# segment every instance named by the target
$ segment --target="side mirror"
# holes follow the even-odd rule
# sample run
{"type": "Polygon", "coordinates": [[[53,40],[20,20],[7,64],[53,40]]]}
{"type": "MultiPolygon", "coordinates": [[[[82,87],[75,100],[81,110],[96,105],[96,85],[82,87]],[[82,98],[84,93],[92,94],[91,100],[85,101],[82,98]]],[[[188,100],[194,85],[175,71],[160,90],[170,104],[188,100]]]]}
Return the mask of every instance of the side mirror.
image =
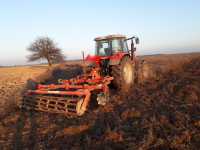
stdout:
{"type": "Polygon", "coordinates": [[[139,44],[139,38],[137,36],[135,39],[136,44],[139,44]]]}

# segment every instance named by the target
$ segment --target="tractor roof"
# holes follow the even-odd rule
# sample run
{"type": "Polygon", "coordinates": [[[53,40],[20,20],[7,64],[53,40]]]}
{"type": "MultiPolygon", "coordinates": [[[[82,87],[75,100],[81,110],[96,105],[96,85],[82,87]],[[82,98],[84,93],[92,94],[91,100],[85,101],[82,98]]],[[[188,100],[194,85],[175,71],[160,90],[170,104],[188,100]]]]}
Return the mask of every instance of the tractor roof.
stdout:
{"type": "Polygon", "coordinates": [[[93,40],[97,41],[106,40],[118,38],[126,38],[126,36],[118,34],[115,34],[111,35],[98,37],[93,40]]]}

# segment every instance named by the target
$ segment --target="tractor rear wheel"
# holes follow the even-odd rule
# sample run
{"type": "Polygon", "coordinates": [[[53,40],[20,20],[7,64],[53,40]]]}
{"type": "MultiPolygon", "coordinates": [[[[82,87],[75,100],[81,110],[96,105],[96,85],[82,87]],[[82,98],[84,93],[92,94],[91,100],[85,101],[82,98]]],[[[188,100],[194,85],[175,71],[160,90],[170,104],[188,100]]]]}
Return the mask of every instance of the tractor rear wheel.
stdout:
{"type": "Polygon", "coordinates": [[[134,65],[131,60],[130,57],[126,56],[121,60],[121,61],[119,65],[117,65],[111,66],[111,75],[114,77],[113,84],[114,87],[123,92],[128,92],[133,85],[134,84],[135,76],[135,69],[134,65]]]}

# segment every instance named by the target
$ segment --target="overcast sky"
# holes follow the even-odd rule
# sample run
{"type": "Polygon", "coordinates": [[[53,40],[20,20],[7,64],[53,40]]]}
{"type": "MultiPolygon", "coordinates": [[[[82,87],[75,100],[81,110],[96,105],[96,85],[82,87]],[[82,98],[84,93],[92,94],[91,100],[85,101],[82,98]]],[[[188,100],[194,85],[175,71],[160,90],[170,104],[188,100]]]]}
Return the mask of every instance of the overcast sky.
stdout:
{"type": "Polygon", "coordinates": [[[139,36],[141,42],[138,48],[137,54],[173,53],[184,52],[200,51],[200,0],[75,0],[71,1],[63,0],[8,0],[0,2],[0,65],[12,65],[27,64],[26,56],[30,54],[26,49],[32,41],[36,39],[39,36],[48,36],[56,41],[63,50],[64,54],[70,59],[75,58],[80,58],[83,50],[87,53],[92,53],[94,49],[94,44],[93,40],[95,36],[120,33],[128,36],[135,35],[139,36]]]}

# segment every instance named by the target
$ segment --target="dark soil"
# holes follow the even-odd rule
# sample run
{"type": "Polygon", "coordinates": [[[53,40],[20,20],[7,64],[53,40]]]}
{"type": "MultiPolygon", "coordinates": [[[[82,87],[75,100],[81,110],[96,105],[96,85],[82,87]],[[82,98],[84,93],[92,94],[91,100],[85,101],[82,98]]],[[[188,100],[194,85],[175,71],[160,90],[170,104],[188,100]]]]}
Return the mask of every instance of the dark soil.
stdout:
{"type": "Polygon", "coordinates": [[[129,149],[150,150],[159,149],[198,150],[200,146],[200,59],[194,59],[181,67],[181,69],[163,74],[161,78],[154,80],[148,81],[143,84],[135,86],[130,93],[126,95],[113,91],[110,103],[102,108],[102,106],[87,112],[83,117],[71,118],[67,118],[61,115],[57,115],[44,113],[23,111],[19,109],[14,109],[9,115],[4,118],[1,118],[1,123],[7,130],[2,133],[0,140],[0,149],[71,149],[75,150],[82,149],[106,149],[129,149]]]}

